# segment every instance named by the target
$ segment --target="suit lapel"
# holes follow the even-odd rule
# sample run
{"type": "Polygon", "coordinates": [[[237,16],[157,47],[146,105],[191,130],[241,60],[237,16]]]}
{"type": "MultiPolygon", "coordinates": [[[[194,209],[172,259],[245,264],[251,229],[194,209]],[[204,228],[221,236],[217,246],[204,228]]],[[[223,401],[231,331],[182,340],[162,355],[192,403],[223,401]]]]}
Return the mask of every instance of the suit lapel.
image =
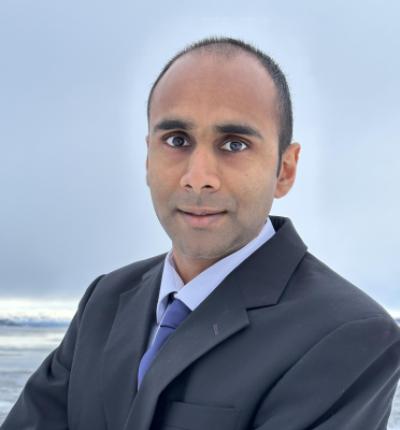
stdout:
{"type": "MultiPolygon", "coordinates": [[[[145,376],[138,392],[133,400],[124,429],[149,430],[159,396],[169,383],[196,360],[213,348],[250,324],[247,310],[256,307],[272,306],[278,302],[290,277],[307,250],[289,219],[280,217],[271,217],[276,233],[269,241],[257,250],[226,277],[222,283],[187,317],[162,347],[145,376]]],[[[138,311],[143,308],[143,302],[153,312],[157,299],[149,300],[145,293],[139,293],[132,302],[132,306],[138,311]]],[[[143,348],[135,353],[134,371],[136,372],[140,359],[139,355],[144,353],[143,348]]],[[[139,343],[143,346],[144,340],[141,333],[139,343]]],[[[149,290],[156,290],[154,284],[149,290]]]]}
{"type": "Polygon", "coordinates": [[[103,355],[101,388],[108,428],[113,429],[122,429],[132,401],[137,391],[137,371],[140,360],[146,348],[152,325],[155,321],[155,311],[158,295],[164,258],[152,268],[146,272],[138,283],[130,289],[120,295],[118,309],[103,355]]]}

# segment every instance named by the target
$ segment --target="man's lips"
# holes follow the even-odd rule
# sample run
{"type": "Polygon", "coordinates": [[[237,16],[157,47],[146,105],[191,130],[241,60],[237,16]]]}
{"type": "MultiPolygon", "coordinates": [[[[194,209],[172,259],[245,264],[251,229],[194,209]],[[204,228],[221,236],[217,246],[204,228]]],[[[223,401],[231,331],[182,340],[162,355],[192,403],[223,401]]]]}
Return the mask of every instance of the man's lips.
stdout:
{"type": "Polygon", "coordinates": [[[189,209],[184,208],[186,209],[178,209],[179,211],[190,215],[201,216],[213,215],[225,213],[227,211],[225,210],[220,210],[201,208],[193,209],[187,208],[189,209]]]}
{"type": "Polygon", "coordinates": [[[182,216],[186,223],[195,228],[203,228],[208,227],[218,222],[220,219],[224,217],[227,211],[219,211],[208,209],[187,209],[183,210],[178,208],[178,211],[182,216]]]}

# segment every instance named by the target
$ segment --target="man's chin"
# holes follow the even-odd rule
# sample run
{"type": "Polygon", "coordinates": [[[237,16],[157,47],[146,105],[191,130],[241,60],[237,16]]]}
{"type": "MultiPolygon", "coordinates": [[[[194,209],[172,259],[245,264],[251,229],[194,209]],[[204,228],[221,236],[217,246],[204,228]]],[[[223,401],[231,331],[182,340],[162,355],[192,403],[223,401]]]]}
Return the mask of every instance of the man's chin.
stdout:
{"type": "Polygon", "coordinates": [[[217,261],[232,253],[236,250],[232,244],[228,244],[227,243],[225,247],[221,242],[217,243],[213,243],[203,244],[200,247],[199,245],[187,244],[180,248],[180,253],[184,255],[187,258],[199,260],[213,260],[217,261]]]}

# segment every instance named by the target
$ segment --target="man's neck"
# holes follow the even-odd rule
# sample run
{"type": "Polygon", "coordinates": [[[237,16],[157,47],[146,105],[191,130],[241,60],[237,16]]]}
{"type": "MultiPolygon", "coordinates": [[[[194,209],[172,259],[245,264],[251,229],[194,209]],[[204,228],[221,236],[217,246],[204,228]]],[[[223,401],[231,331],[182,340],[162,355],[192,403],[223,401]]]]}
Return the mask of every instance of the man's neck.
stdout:
{"type": "Polygon", "coordinates": [[[178,274],[182,280],[184,284],[186,284],[196,277],[199,274],[218,261],[220,258],[209,259],[203,258],[191,258],[184,255],[179,254],[174,249],[172,256],[174,263],[175,269],[178,274]]]}
{"type": "Polygon", "coordinates": [[[194,257],[181,252],[180,248],[173,245],[172,250],[172,259],[175,270],[185,285],[201,273],[220,260],[238,251],[243,248],[248,247],[259,238],[261,238],[261,242],[257,245],[255,249],[271,237],[272,237],[275,231],[268,217],[257,233],[249,240],[244,240],[244,243],[236,243],[226,250],[225,254],[217,255],[209,258],[203,257],[194,257]]]}

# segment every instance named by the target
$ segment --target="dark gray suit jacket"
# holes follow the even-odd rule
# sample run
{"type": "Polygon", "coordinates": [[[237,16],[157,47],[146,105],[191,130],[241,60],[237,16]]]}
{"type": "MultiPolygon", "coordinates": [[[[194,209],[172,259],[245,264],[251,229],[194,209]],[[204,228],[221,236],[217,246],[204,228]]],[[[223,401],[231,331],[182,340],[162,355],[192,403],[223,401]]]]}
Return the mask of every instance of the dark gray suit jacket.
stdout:
{"type": "Polygon", "coordinates": [[[233,271],[187,318],[163,346],[137,392],[137,370],[155,319],[155,310],[165,254],[132,264],[97,278],[88,288],[60,346],[50,354],[29,380],[1,429],[6,430],[238,430],[385,430],[400,369],[400,329],[384,309],[364,293],[334,272],[308,252],[289,219],[281,217],[271,217],[276,234],[233,271]]]}

